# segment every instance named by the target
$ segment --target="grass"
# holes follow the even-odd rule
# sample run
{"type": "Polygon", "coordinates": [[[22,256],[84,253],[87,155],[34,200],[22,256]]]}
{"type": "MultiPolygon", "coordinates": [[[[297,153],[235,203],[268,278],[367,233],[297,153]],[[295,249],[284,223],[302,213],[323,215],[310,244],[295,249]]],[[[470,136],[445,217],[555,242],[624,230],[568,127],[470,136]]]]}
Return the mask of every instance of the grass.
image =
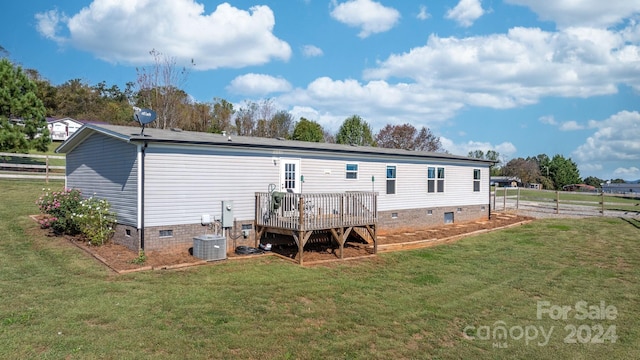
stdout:
{"type": "MultiPolygon", "coordinates": [[[[49,155],[48,164],[50,166],[65,166],[66,164],[65,154],[61,154],[55,153],[55,149],[60,146],[61,142],[53,142],[49,144],[47,151],[43,152],[33,150],[29,151],[29,154],[36,155],[49,155]]],[[[17,156],[4,156],[0,158],[0,165],[3,163],[29,165],[43,165],[47,164],[47,160],[43,158],[29,158],[17,156]]],[[[64,169],[50,169],[50,173],[60,174],[64,175],[64,169]]],[[[2,173],[7,173],[7,171],[2,171],[2,173]]],[[[30,170],[26,170],[27,174],[30,170]]],[[[14,173],[13,171],[8,173],[14,173]]]]}
{"type": "MultiPolygon", "coordinates": [[[[565,192],[559,191],[560,204],[568,204],[590,206],[600,209],[602,199],[601,194],[591,193],[585,193],[565,192]]],[[[620,196],[605,194],[605,210],[635,211],[639,211],[640,197],[630,195],[620,196]]],[[[525,189],[520,189],[520,199],[528,201],[538,201],[536,202],[555,204],[557,194],[555,191],[548,191],[525,189]]],[[[496,204],[501,203],[504,195],[504,188],[499,188],[496,192],[496,204]]],[[[516,197],[518,194],[518,189],[507,188],[507,197],[516,197]]]]}
{"type": "Polygon", "coordinates": [[[177,358],[318,359],[459,358],[607,359],[640,358],[640,317],[640,267],[639,224],[631,219],[540,220],[523,226],[467,238],[453,244],[420,250],[383,254],[371,260],[356,261],[325,267],[304,268],[273,258],[231,261],[176,271],[153,271],[116,276],[63,239],[46,236],[27,215],[37,212],[34,203],[44,183],[0,180],[4,195],[0,207],[0,339],[0,358],[93,358],[108,359],[177,358]],[[614,305],[619,315],[614,319],[592,320],[537,318],[537,301],[574,308],[578,300],[593,305],[614,305]],[[508,338],[505,346],[494,338],[482,341],[483,331],[504,324],[509,328],[541,327],[553,331],[546,346],[539,346],[542,336],[534,340],[508,338]],[[586,339],[586,328],[600,324],[606,329],[615,325],[617,341],[600,344],[564,343],[571,326],[582,327],[581,339],[586,339]]]}

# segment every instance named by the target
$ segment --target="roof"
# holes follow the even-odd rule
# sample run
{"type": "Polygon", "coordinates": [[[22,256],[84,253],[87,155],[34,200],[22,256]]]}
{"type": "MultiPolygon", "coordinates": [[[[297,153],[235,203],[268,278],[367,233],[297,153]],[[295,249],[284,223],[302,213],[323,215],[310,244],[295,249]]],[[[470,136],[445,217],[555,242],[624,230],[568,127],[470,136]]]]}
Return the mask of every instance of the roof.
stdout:
{"type": "Polygon", "coordinates": [[[494,163],[492,161],[442,153],[404,150],[400,149],[391,149],[375,147],[299,141],[269,138],[239,136],[177,130],[168,130],[152,128],[145,128],[143,137],[140,127],[94,124],[85,124],[55,150],[59,153],[66,153],[70,152],[92,134],[97,133],[116,138],[128,143],[139,143],[178,144],[204,146],[257,148],[268,149],[281,149],[332,152],[373,155],[379,155],[409,157],[471,162],[488,165],[494,163]]]}
{"type": "Polygon", "coordinates": [[[636,183],[606,183],[602,184],[603,189],[604,188],[622,188],[620,189],[629,188],[640,188],[640,184],[636,183]]]}
{"type": "Polygon", "coordinates": [[[48,124],[59,122],[67,122],[69,121],[74,122],[81,125],[90,123],[95,124],[107,124],[107,123],[99,121],[88,120],[84,120],[74,119],[70,117],[63,117],[59,118],[53,117],[47,117],[46,120],[48,124]]]}

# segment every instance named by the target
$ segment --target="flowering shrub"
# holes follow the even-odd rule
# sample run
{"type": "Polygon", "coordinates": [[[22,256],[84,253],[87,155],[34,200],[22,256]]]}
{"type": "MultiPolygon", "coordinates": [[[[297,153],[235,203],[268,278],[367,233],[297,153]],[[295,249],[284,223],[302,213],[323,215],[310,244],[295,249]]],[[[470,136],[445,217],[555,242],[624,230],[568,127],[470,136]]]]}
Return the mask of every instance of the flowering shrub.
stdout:
{"type": "Polygon", "coordinates": [[[76,235],[81,233],[84,234],[89,242],[94,245],[100,245],[108,241],[115,231],[116,215],[110,211],[110,205],[107,200],[99,199],[92,197],[83,199],[80,191],[76,189],[65,189],[61,191],[53,191],[43,188],[43,193],[36,202],[41,212],[49,216],[39,221],[42,228],[51,228],[55,233],[60,234],[76,235]]]}
{"type": "Polygon", "coordinates": [[[36,202],[41,213],[50,215],[47,219],[43,219],[40,223],[43,228],[51,228],[55,233],[62,234],[76,235],[81,231],[73,219],[72,214],[77,211],[82,198],[80,190],[72,189],[65,189],[61,191],[53,191],[43,188],[43,193],[36,202]]]}
{"type": "Polygon", "coordinates": [[[81,231],[92,245],[102,245],[111,238],[115,230],[114,226],[116,222],[116,214],[110,211],[110,205],[107,200],[91,197],[81,201],[77,210],[72,216],[73,220],[77,223],[81,231]]]}

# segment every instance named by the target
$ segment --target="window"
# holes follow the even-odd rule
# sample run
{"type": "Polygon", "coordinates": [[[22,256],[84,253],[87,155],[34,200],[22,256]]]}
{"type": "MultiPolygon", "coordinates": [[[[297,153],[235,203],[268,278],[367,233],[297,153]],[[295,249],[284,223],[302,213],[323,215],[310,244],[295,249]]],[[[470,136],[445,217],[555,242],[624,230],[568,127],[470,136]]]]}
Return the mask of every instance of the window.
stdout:
{"type": "Polygon", "coordinates": [[[438,177],[437,184],[437,192],[444,192],[444,182],[445,174],[444,170],[446,170],[442,167],[438,167],[440,168],[437,168],[437,179],[438,177]]]}
{"type": "Polygon", "coordinates": [[[396,192],[396,166],[387,166],[386,175],[387,182],[386,187],[386,193],[389,194],[395,194],[396,192]]]}
{"type": "Polygon", "coordinates": [[[172,237],[173,235],[173,230],[159,230],[159,237],[172,237]]]}
{"type": "Polygon", "coordinates": [[[473,191],[475,192],[479,192],[480,190],[480,184],[481,174],[480,169],[474,169],[473,178],[474,176],[473,187],[473,191]]]}
{"type": "Polygon", "coordinates": [[[294,163],[287,163],[285,164],[284,175],[284,185],[285,189],[295,189],[296,187],[296,164],[294,163]]]}
{"type": "Polygon", "coordinates": [[[434,168],[436,167],[428,167],[428,193],[439,192],[444,192],[444,168],[442,167],[434,168]],[[437,189],[436,187],[437,184],[437,189]]]}
{"type": "Polygon", "coordinates": [[[428,193],[432,193],[435,192],[435,167],[428,167],[428,193]]]}
{"type": "Polygon", "coordinates": [[[346,164],[346,179],[358,179],[358,164],[351,163],[347,163],[349,164],[346,164]]]}

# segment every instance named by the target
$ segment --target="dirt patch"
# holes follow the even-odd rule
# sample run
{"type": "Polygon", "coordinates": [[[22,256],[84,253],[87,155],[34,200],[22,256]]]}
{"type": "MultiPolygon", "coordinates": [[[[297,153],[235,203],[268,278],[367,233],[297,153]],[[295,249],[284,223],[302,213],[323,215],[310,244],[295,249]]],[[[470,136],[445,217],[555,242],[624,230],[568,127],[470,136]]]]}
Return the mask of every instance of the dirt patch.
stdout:
{"type": "MultiPolygon", "coordinates": [[[[111,269],[120,273],[141,270],[178,268],[191,265],[205,264],[206,262],[191,255],[189,247],[179,247],[158,251],[149,251],[144,254],[146,258],[143,263],[138,263],[139,254],[121,245],[110,243],[100,246],[92,246],[79,237],[64,237],[76,246],[102,262],[111,269]]],[[[483,230],[490,230],[531,220],[534,218],[505,213],[505,214],[493,214],[491,220],[446,225],[421,229],[401,229],[378,233],[378,244],[381,248],[386,245],[416,242],[416,243],[433,240],[434,245],[438,243],[437,239],[446,239],[483,230]]],[[[308,243],[304,251],[304,263],[310,263],[340,259],[340,252],[335,242],[308,243]]],[[[344,246],[343,255],[345,259],[367,256],[373,254],[372,244],[348,242],[344,246]]],[[[273,252],[290,259],[297,259],[297,246],[282,245],[273,247],[273,252]]],[[[230,253],[228,258],[239,258],[240,256],[230,253]]],[[[52,235],[48,229],[40,229],[48,235],[52,235]]],[[[39,221],[39,217],[33,216],[34,220],[39,221]]]]}

